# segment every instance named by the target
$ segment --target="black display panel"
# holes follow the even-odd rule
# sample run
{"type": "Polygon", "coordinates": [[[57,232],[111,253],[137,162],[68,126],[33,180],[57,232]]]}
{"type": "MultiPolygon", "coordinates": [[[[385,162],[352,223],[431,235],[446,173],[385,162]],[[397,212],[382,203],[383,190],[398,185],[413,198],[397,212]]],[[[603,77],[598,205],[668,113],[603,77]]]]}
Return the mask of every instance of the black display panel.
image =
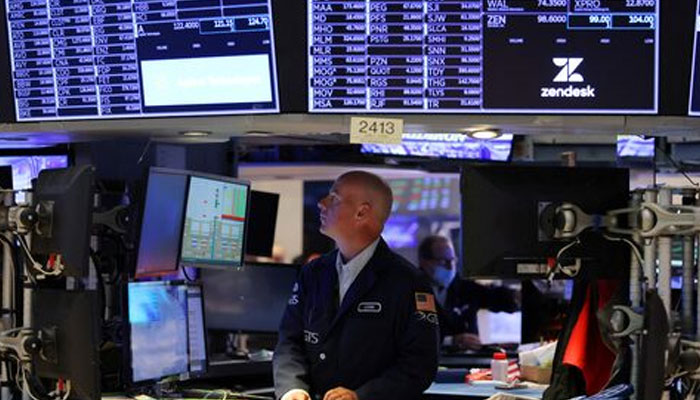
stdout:
{"type": "Polygon", "coordinates": [[[658,109],[658,36],[659,5],[657,0],[475,0],[468,1],[433,0],[332,1],[308,0],[309,112],[402,112],[541,113],[656,113],[658,109]]]}
{"type": "Polygon", "coordinates": [[[694,116],[700,116],[700,84],[697,82],[700,77],[698,58],[698,48],[699,44],[698,35],[700,32],[700,0],[696,9],[696,22],[694,32],[693,59],[693,63],[691,72],[692,76],[691,81],[689,111],[689,115],[694,116]]]}
{"type": "Polygon", "coordinates": [[[270,0],[5,0],[15,112],[18,121],[117,118],[274,112],[279,110],[270,0]]]}

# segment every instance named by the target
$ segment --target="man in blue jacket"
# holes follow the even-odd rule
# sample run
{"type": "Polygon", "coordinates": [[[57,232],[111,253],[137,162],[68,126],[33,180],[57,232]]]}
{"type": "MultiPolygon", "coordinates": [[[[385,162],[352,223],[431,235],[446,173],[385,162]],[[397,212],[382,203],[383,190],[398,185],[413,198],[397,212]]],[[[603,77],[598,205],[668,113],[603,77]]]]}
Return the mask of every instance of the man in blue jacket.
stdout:
{"type": "Polygon", "coordinates": [[[326,197],[319,201],[321,232],[335,240],[338,249],[311,262],[304,267],[294,288],[280,326],[279,339],[273,362],[276,395],[283,400],[417,400],[433,380],[437,367],[439,333],[435,302],[430,286],[407,261],[390,251],[380,235],[391,210],[392,198],[391,188],[380,178],[364,171],[353,171],[339,177],[326,197]]]}

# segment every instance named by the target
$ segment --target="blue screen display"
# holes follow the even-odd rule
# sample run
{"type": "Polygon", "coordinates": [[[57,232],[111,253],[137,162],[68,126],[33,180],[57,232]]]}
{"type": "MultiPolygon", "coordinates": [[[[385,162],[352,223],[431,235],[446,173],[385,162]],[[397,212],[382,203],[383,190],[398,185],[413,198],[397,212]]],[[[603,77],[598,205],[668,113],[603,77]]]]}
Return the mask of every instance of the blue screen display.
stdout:
{"type": "Polygon", "coordinates": [[[157,379],[168,376],[177,375],[188,372],[188,357],[187,294],[185,286],[173,286],[157,282],[144,282],[142,283],[130,283],[128,289],[128,312],[131,331],[131,356],[132,378],[134,382],[157,379]]]}
{"type": "Polygon", "coordinates": [[[655,141],[654,137],[646,139],[640,136],[634,135],[619,135],[617,141],[617,157],[624,157],[647,158],[654,158],[655,154],[655,141]]]}
{"type": "Polygon", "coordinates": [[[403,135],[402,144],[362,144],[361,153],[372,154],[379,154],[397,156],[405,156],[428,157],[452,159],[464,159],[498,161],[507,161],[511,151],[513,134],[505,134],[495,139],[487,140],[474,139],[464,134],[411,133],[403,135]]]}
{"type": "Polygon", "coordinates": [[[271,112],[279,112],[273,27],[270,0],[67,0],[43,2],[23,0],[6,0],[16,117],[18,121],[117,118],[187,115],[202,115],[271,112]]]}

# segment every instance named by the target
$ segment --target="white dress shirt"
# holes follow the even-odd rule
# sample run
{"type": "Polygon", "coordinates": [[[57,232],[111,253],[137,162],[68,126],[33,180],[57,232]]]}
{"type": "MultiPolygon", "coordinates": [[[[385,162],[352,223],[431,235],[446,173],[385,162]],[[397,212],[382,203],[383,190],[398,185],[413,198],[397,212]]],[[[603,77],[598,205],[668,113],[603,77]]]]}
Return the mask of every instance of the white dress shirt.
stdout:
{"type": "Polygon", "coordinates": [[[336,269],[338,274],[339,284],[339,304],[342,304],[343,299],[348,290],[356,278],[372,257],[378,245],[380,238],[378,238],[358,254],[346,263],[343,263],[342,257],[340,251],[338,251],[336,262],[336,269]]]}

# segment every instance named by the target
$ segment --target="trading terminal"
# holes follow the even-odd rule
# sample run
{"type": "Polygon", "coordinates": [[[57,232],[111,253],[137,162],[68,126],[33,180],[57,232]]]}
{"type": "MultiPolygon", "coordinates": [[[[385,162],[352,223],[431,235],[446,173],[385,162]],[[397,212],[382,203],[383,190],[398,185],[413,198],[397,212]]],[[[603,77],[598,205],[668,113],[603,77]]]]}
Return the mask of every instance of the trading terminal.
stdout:
{"type": "MultiPolygon", "coordinates": [[[[460,331],[440,318],[435,357],[438,365],[418,399],[697,399],[700,379],[700,167],[700,2],[663,0],[40,0],[2,0],[0,4],[0,236],[2,242],[0,324],[0,400],[256,399],[333,399],[333,395],[302,388],[276,393],[276,365],[288,310],[300,303],[300,287],[337,244],[324,229],[324,200],[341,174],[361,170],[377,175],[391,189],[393,200],[379,245],[404,258],[433,292],[416,292],[413,311],[428,322],[436,308],[459,318],[460,331]],[[452,276],[432,274],[451,266],[452,276]]],[[[382,325],[382,302],[341,296],[334,305],[355,308],[364,323],[382,325]]],[[[386,400],[361,388],[350,385],[347,399],[386,400]]],[[[328,334],[303,329],[303,346],[312,348],[328,334]]],[[[336,293],[343,280],[336,274],[318,290],[336,293]]],[[[345,261],[339,243],[338,266],[345,261]]],[[[376,338],[369,329],[362,341],[376,338]]]]}

